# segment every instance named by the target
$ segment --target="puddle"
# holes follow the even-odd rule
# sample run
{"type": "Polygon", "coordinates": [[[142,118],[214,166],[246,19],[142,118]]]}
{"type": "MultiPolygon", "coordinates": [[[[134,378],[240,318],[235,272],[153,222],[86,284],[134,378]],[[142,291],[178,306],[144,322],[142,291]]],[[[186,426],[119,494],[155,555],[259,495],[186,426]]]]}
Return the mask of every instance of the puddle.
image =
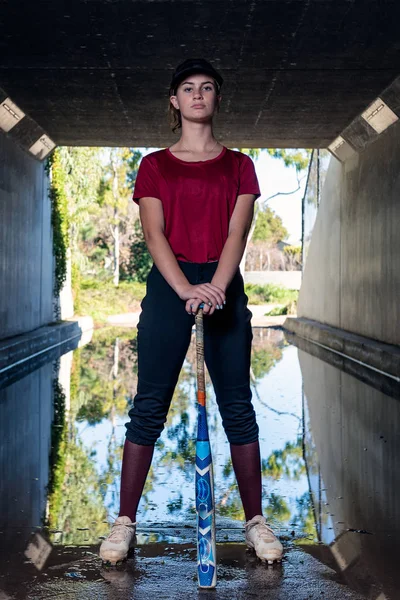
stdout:
{"type": "MultiPolygon", "coordinates": [[[[74,352],[70,364],[71,377],[68,397],[60,400],[60,411],[63,403],[66,407],[64,422],[59,424],[58,435],[60,445],[51,482],[48,513],[51,542],[63,544],[95,543],[107,530],[103,522],[118,513],[121,460],[128,411],[135,393],[137,372],[136,355],[136,339],[132,339],[132,331],[117,333],[111,330],[98,331],[90,344],[74,352]]],[[[316,530],[307,530],[307,515],[310,509],[308,484],[302,452],[302,411],[301,378],[296,348],[286,344],[282,330],[260,329],[254,335],[252,368],[253,382],[253,399],[259,422],[263,477],[263,506],[268,517],[278,528],[294,528],[297,535],[316,535],[316,530]],[[292,374],[289,382],[286,375],[289,370],[292,374]]],[[[195,348],[193,342],[186,358],[173,399],[165,430],[156,445],[154,458],[137,516],[143,536],[139,535],[138,543],[160,540],[160,532],[149,537],[149,527],[161,529],[160,524],[195,527],[194,468],[197,416],[196,407],[195,348]]],[[[229,446],[224,433],[209,378],[207,384],[208,417],[214,464],[217,515],[229,520],[228,526],[241,528],[244,516],[229,454],[229,446]]]]}
{"type": "MultiPolygon", "coordinates": [[[[285,545],[288,561],[314,573],[313,577],[319,577],[314,561],[331,574],[332,584],[347,590],[342,597],[391,599],[398,580],[391,561],[398,548],[399,505],[396,493],[400,488],[397,466],[400,442],[399,401],[287,342],[281,329],[255,327],[252,357],[252,393],[260,430],[264,513],[285,545]]],[[[0,548],[3,567],[0,576],[0,598],[29,597],[27,590],[39,577],[41,582],[62,578],[64,587],[86,581],[98,586],[108,578],[101,575],[97,549],[118,510],[121,462],[127,416],[137,386],[136,330],[96,329],[90,343],[36,370],[0,390],[1,455],[0,548]]],[[[143,578],[147,560],[189,561],[193,573],[193,544],[195,525],[194,472],[196,422],[195,347],[193,338],[175,393],[165,429],[157,444],[153,462],[138,511],[137,573],[123,580],[143,578]]],[[[239,579],[250,568],[243,544],[244,515],[212,386],[208,378],[206,393],[214,464],[219,561],[237,565],[239,579]]],[[[280,578],[281,598],[297,598],[292,591],[285,596],[280,578]]]]}

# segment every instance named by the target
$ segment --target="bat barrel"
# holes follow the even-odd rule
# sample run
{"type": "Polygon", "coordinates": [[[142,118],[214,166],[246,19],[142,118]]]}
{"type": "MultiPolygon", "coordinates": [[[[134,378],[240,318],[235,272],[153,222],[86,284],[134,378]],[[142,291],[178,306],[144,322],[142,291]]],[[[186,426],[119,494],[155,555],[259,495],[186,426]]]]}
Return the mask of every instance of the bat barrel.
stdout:
{"type": "Polygon", "coordinates": [[[197,562],[198,582],[199,588],[215,588],[217,576],[216,563],[215,520],[214,486],[213,479],[213,468],[207,421],[206,404],[204,362],[204,343],[203,312],[201,307],[196,316],[196,343],[197,373],[198,425],[196,447],[196,474],[195,479],[197,526],[197,562]]]}

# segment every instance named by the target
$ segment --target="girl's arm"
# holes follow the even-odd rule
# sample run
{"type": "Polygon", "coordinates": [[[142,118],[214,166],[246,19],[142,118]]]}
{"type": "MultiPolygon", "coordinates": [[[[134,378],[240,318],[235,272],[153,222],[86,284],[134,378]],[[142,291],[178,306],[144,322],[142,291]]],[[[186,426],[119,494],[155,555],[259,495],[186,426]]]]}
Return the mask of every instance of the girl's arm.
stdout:
{"type": "MultiPolygon", "coordinates": [[[[222,305],[225,300],[225,295],[224,290],[220,289],[216,284],[208,283],[197,285],[191,285],[181,270],[174,254],[164,234],[165,223],[161,200],[151,197],[142,197],[139,202],[140,216],[144,235],[147,247],[158,269],[164,278],[182,300],[187,300],[192,297],[198,298],[203,302],[222,305]]],[[[204,310],[208,313],[208,305],[204,310]]]]}
{"type": "MultiPolygon", "coordinates": [[[[254,205],[255,195],[250,194],[239,195],[229,223],[228,237],[224,245],[219,261],[218,267],[212,279],[211,283],[225,292],[229,285],[240,263],[246,244],[254,213],[254,205]]],[[[191,297],[186,303],[186,310],[189,314],[196,313],[201,302],[199,298],[191,297]]]]}
{"type": "Polygon", "coordinates": [[[217,286],[225,292],[237,270],[244,252],[254,213],[254,205],[255,195],[251,194],[243,194],[238,197],[229,225],[228,236],[221,255],[218,266],[211,283],[217,286]]]}

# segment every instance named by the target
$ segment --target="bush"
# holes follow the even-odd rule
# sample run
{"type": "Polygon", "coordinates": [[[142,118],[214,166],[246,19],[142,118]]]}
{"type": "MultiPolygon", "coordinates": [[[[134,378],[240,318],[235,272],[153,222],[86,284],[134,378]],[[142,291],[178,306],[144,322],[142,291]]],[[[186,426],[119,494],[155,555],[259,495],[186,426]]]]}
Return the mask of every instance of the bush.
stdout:
{"type": "Polygon", "coordinates": [[[288,315],[292,315],[297,313],[297,303],[296,301],[292,301],[283,306],[279,306],[275,307],[265,314],[265,316],[275,316],[288,315]]]}
{"type": "Polygon", "coordinates": [[[298,290],[292,290],[272,284],[267,284],[263,285],[247,283],[245,286],[245,292],[249,299],[249,304],[255,304],[278,303],[287,303],[297,301],[298,295],[298,290]]]}

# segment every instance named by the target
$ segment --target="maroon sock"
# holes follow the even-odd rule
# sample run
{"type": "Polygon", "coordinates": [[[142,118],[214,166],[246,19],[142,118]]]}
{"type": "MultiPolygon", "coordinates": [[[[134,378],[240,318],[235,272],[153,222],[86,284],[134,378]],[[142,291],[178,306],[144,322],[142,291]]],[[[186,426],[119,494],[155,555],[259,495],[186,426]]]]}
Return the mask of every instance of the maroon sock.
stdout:
{"type": "Polygon", "coordinates": [[[126,439],[124,447],[122,466],[120,494],[120,507],[119,516],[128,516],[132,522],[136,522],[136,512],[151,463],[155,446],[147,446],[135,444],[126,439]]]}
{"type": "Polygon", "coordinates": [[[259,442],[257,441],[252,443],[243,445],[230,445],[232,462],[236,477],[243,506],[245,512],[246,522],[257,515],[262,515],[262,511],[261,496],[262,492],[261,487],[261,466],[259,442]]]}

